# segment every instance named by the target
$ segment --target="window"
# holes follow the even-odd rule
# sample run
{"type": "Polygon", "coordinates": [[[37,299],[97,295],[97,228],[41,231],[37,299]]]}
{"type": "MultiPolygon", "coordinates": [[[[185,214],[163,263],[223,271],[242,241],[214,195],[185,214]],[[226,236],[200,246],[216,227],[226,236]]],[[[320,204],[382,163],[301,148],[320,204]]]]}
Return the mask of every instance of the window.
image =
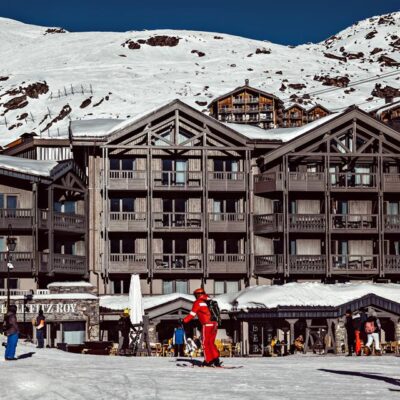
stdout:
{"type": "Polygon", "coordinates": [[[118,170],[131,171],[135,170],[135,159],[131,158],[122,158],[124,159],[111,158],[110,161],[110,170],[118,170]]]}
{"type": "Polygon", "coordinates": [[[66,201],[56,202],[54,204],[54,211],[57,212],[61,213],[74,214],[76,210],[76,202],[74,201],[64,200],[66,201]]]}
{"type": "Polygon", "coordinates": [[[132,238],[127,237],[125,238],[112,238],[110,241],[110,253],[113,254],[134,254],[135,252],[135,240],[132,238]]]}
{"type": "Polygon", "coordinates": [[[170,280],[164,280],[163,283],[163,294],[179,293],[188,294],[189,292],[188,281],[186,280],[178,280],[174,281],[170,280]]]}
{"type": "Polygon", "coordinates": [[[0,289],[5,289],[5,280],[4,278],[0,278],[0,289]]]}
{"type": "Polygon", "coordinates": [[[290,240],[290,255],[296,255],[297,253],[297,251],[296,240],[290,240]]]}
{"type": "Polygon", "coordinates": [[[129,294],[130,280],[128,279],[120,279],[112,281],[113,289],[113,293],[116,294],[129,294]]]}
{"type": "Polygon", "coordinates": [[[135,199],[133,198],[111,198],[110,201],[110,211],[113,212],[121,212],[119,211],[126,212],[134,212],[135,210],[135,199]]]}
{"type": "Polygon", "coordinates": [[[7,209],[15,209],[17,208],[17,204],[18,198],[16,195],[12,195],[0,194],[0,209],[6,208],[7,209]]]}
{"type": "Polygon", "coordinates": [[[237,239],[216,239],[215,242],[215,254],[239,254],[239,240],[237,239]]]}
{"type": "Polygon", "coordinates": [[[55,253],[59,254],[74,255],[76,254],[76,243],[71,241],[66,240],[61,242],[57,241],[55,243],[54,249],[55,253]]]}
{"type": "Polygon", "coordinates": [[[18,289],[18,279],[16,278],[10,278],[9,281],[9,288],[12,289],[18,289]]]}
{"type": "Polygon", "coordinates": [[[239,291],[240,289],[240,282],[238,281],[214,281],[214,293],[215,295],[229,293],[235,293],[239,291]]]}

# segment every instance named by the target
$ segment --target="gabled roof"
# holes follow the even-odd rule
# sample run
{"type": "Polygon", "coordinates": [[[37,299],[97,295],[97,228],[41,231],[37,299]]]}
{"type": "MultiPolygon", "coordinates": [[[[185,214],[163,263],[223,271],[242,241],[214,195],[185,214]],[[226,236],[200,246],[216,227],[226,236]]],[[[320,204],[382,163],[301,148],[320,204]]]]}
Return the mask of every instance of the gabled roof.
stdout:
{"type": "Polygon", "coordinates": [[[316,108],[320,108],[327,112],[329,114],[330,114],[333,112],[331,111],[325,107],[320,104],[316,103],[318,104],[316,104],[310,108],[308,109],[307,110],[308,113],[315,109],[316,108]]]}
{"type": "Polygon", "coordinates": [[[257,92],[262,95],[267,97],[271,97],[279,101],[279,102],[283,102],[278,97],[270,93],[268,93],[264,91],[257,88],[252,87],[248,85],[244,85],[239,87],[238,87],[229,92],[222,95],[212,100],[208,107],[210,107],[216,102],[239,91],[248,90],[256,91],[257,92]]]}
{"type": "Polygon", "coordinates": [[[299,104],[297,103],[295,103],[290,105],[284,109],[285,112],[288,111],[293,108],[299,108],[304,111],[306,111],[306,108],[299,104]]]}
{"type": "MultiPolygon", "coordinates": [[[[357,119],[361,120],[376,129],[388,135],[394,139],[400,142],[400,136],[398,132],[372,117],[367,113],[355,106],[351,106],[341,113],[331,114],[298,128],[289,128],[287,129],[292,130],[293,138],[284,145],[262,157],[265,162],[270,162],[288,153],[293,151],[304,142],[305,138],[309,141],[323,134],[325,134],[337,126],[345,123],[350,120],[357,119]]],[[[282,131],[282,129],[278,129],[278,131],[282,131]]]]}
{"type": "Polygon", "coordinates": [[[215,119],[197,110],[189,105],[178,99],[176,99],[152,110],[125,121],[114,128],[107,132],[107,143],[110,143],[127,134],[133,130],[146,125],[155,119],[157,119],[173,111],[179,110],[187,114],[209,126],[224,133],[229,137],[245,146],[248,145],[248,140],[249,138],[215,119]]]}
{"type": "Polygon", "coordinates": [[[384,112],[390,110],[394,108],[400,107],[400,100],[394,102],[385,104],[385,105],[374,108],[368,111],[369,114],[375,114],[378,116],[382,114],[384,112]]]}

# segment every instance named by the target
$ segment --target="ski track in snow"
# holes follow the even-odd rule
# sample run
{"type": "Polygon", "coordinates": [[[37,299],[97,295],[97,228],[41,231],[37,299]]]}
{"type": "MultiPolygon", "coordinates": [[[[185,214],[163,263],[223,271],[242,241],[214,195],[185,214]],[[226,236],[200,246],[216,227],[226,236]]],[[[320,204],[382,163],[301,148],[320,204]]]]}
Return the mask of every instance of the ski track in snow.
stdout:
{"type": "MultiPolygon", "coordinates": [[[[361,21],[338,33],[333,38],[317,44],[306,44],[292,47],[219,33],[175,30],[133,31],[119,33],[113,32],[84,32],[45,34],[47,28],[25,24],[5,18],[0,18],[0,77],[9,79],[0,81],[0,146],[8,143],[27,132],[33,132],[44,137],[66,137],[69,120],[97,118],[125,118],[133,117],[177,97],[203,112],[207,108],[196,103],[210,102],[214,98],[244,84],[245,77],[250,80],[250,85],[288,100],[291,95],[301,95],[317,90],[331,88],[314,79],[314,75],[336,77],[348,76],[351,82],[385,73],[400,71],[395,66],[383,66],[378,60],[382,54],[400,62],[399,47],[392,46],[400,30],[400,12],[389,14],[384,23],[379,23],[380,16],[361,21]],[[5,94],[9,90],[44,81],[49,85],[49,91],[36,99],[28,97],[28,104],[21,108],[7,111],[4,104],[21,94],[5,94]],[[120,46],[129,39],[136,42],[141,39],[145,40],[156,35],[165,35],[181,38],[176,47],[154,47],[142,43],[140,49],[133,50],[120,46]],[[343,56],[344,52],[351,53],[364,52],[362,59],[349,59],[343,62],[325,57],[323,52],[343,56]],[[69,116],[53,124],[48,132],[44,128],[68,104],[73,109],[69,116]],[[291,89],[288,84],[304,83],[307,88],[300,90],[291,89]],[[271,50],[271,54],[256,54],[257,49],[271,50]],[[81,109],[81,104],[91,96],[91,104],[81,109]],[[71,84],[75,93],[58,96],[58,92],[71,91],[71,84]],[[204,57],[193,54],[192,50],[204,52],[204,57]],[[364,38],[376,29],[376,35],[369,39],[364,38]],[[374,48],[382,48],[381,52],[371,55],[374,48]],[[286,90],[280,91],[282,83],[286,86],[286,90]],[[82,84],[85,92],[79,92],[82,84]],[[103,98],[102,104],[94,107],[103,98]],[[50,116],[43,120],[50,110],[50,116]]],[[[353,91],[345,94],[346,88],[327,93],[311,96],[312,103],[318,102],[332,110],[361,103],[366,110],[384,104],[383,99],[376,98],[368,102],[376,81],[355,86],[353,91]]],[[[399,87],[399,74],[377,81],[385,86],[399,87]]]]}
{"type": "Polygon", "coordinates": [[[393,356],[373,357],[360,357],[297,355],[279,358],[224,358],[225,365],[243,365],[244,368],[232,370],[176,367],[172,358],[144,357],[133,358],[81,355],[62,352],[54,349],[46,349],[38,350],[31,345],[22,343],[18,347],[17,355],[34,352],[33,357],[11,362],[3,362],[4,350],[0,350],[0,385],[2,392],[2,398],[9,400],[28,400],[32,399],[51,400],[67,399],[72,400],[103,400],[160,399],[167,400],[204,398],[220,400],[224,399],[281,400],[320,400],[359,400],[367,398],[398,399],[400,387],[399,358],[393,356]]]}

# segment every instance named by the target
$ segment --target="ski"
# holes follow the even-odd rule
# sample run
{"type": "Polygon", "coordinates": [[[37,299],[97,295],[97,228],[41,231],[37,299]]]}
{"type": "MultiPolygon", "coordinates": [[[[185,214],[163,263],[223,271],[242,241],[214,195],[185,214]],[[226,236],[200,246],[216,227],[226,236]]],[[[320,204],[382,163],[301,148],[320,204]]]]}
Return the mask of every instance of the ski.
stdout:
{"type": "Polygon", "coordinates": [[[188,360],[184,359],[184,360],[180,359],[176,359],[178,360],[175,360],[176,366],[180,367],[184,367],[195,368],[195,367],[202,368],[224,369],[237,369],[242,368],[244,367],[240,365],[236,366],[226,365],[228,366],[221,365],[223,366],[204,366],[202,362],[199,360],[192,360],[194,359],[188,360]]]}

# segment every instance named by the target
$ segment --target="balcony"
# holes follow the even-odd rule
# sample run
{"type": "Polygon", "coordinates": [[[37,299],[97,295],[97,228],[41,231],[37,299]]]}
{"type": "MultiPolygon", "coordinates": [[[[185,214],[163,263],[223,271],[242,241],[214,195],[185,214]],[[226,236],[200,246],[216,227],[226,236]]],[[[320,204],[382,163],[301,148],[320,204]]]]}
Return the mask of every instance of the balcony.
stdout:
{"type": "Polygon", "coordinates": [[[247,103],[259,103],[259,97],[248,97],[247,99],[247,103]]]}
{"type": "Polygon", "coordinates": [[[236,107],[229,110],[234,114],[241,114],[245,112],[245,108],[243,107],[236,107]]]}
{"type": "Polygon", "coordinates": [[[255,271],[254,271],[256,275],[265,275],[278,274],[283,273],[283,255],[282,254],[278,255],[261,255],[255,256],[255,271]]]}
{"type": "MultiPolygon", "coordinates": [[[[71,213],[67,213],[53,212],[53,222],[52,227],[54,230],[61,231],[69,233],[84,233],[86,229],[86,220],[84,215],[80,215],[71,213]]],[[[42,229],[50,229],[49,220],[49,210],[40,210],[40,214],[39,227],[42,229]]]]}
{"type": "Polygon", "coordinates": [[[391,173],[393,174],[384,174],[383,177],[383,190],[386,192],[400,192],[400,174],[395,174],[391,173]]]}
{"type": "Polygon", "coordinates": [[[273,192],[279,191],[283,191],[284,184],[283,181],[283,172],[268,172],[260,174],[254,176],[254,193],[257,194],[273,192]]]}
{"type": "Polygon", "coordinates": [[[51,274],[83,275],[87,274],[86,258],[87,257],[83,256],[64,254],[54,254],[51,256],[47,253],[40,253],[40,272],[51,274]]]}
{"type": "Polygon", "coordinates": [[[260,105],[259,109],[261,113],[262,112],[269,112],[273,111],[273,107],[271,106],[260,105]]]}
{"type": "Polygon", "coordinates": [[[400,274],[400,255],[385,255],[384,258],[384,273],[387,274],[400,274]]]}
{"type": "Polygon", "coordinates": [[[330,178],[329,183],[331,190],[340,191],[377,191],[377,174],[373,173],[355,173],[349,172],[347,173],[330,173],[330,178]]]}
{"type": "Polygon", "coordinates": [[[321,214],[289,214],[289,230],[292,232],[325,232],[326,227],[325,220],[325,215],[321,214]]]}
{"type": "Polygon", "coordinates": [[[202,189],[202,171],[153,171],[153,190],[168,190],[172,191],[179,190],[193,190],[198,191],[202,189]]]}
{"type": "Polygon", "coordinates": [[[233,100],[233,104],[243,104],[245,103],[245,99],[243,98],[234,98],[233,100]]]}
{"type": "MultiPolygon", "coordinates": [[[[15,269],[10,270],[11,275],[17,274],[30,273],[32,272],[33,264],[33,252],[10,252],[10,261],[14,268],[15,269]]],[[[7,252],[0,252],[0,273],[7,273],[7,252]]]]}
{"type": "Polygon", "coordinates": [[[208,272],[211,274],[223,273],[228,274],[243,274],[247,273],[247,269],[246,260],[247,258],[245,254],[208,254],[208,272]]]}
{"type": "Polygon", "coordinates": [[[261,215],[254,215],[253,218],[254,233],[259,234],[277,232],[283,232],[283,214],[263,214],[261,215]]]}
{"type": "Polygon", "coordinates": [[[384,220],[384,229],[386,233],[399,233],[400,231],[400,215],[385,215],[383,216],[384,220]]]}
{"type": "Polygon", "coordinates": [[[378,255],[332,255],[332,274],[347,274],[351,275],[360,274],[378,274],[378,255]]]}
{"type": "Polygon", "coordinates": [[[214,232],[227,232],[225,233],[234,232],[246,232],[246,213],[209,213],[209,231],[214,232]]]}
{"type": "Polygon", "coordinates": [[[325,187],[325,177],[324,173],[312,172],[289,172],[289,190],[296,191],[324,191],[325,187]]]}
{"type": "Polygon", "coordinates": [[[231,112],[231,109],[227,107],[222,107],[224,108],[219,108],[218,110],[218,114],[226,114],[231,112]]]}
{"type": "Polygon", "coordinates": [[[364,233],[373,233],[377,232],[378,226],[378,215],[358,214],[336,214],[331,216],[332,226],[331,225],[332,233],[336,231],[341,233],[345,232],[364,233]]]}
{"type": "Polygon", "coordinates": [[[326,259],[325,255],[289,255],[289,264],[290,274],[321,275],[326,275],[326,259]]]}
{"type": "Polygon", "coordinates": [[[198,274],[203,272],[202,265],[202,254],[153,254],[154,273],[165,273],[169,274],[172,273],[176,274],[180,273],[189,274],[198,274]]]}
{"type": "Polygon", "coordinates": [[[32,230],[32,209],[4,209],[0,208],[0,229],[8,229],[8,225],[11,224],[14,230],[23,229],[28,229],[32,230]]]}
{"type": "Polygon", "coordinates": [[[140,171],[111,170],[109,173],[108,190],[147,190],[147,171],[140,171]]]}
{"type": "Polygon", "coordinates": [[[153,214],[153,229],[159,231],[177,231],[181,230],[186,231],[201,231],[202,227],[202,213],[171,213],[173,212],[158,213],[158,212],[153,214]]]}
{"type": "Polygon", "coordinates": [[[245,176],[245,172],[219,172],[215,171],[208,173],[208,191],[246,191],[245,176]]]}
{"type": "Polygon", "coordinates": [[[143,212],[110,212],[108,220],[108,231],[120,231],[124,232],[129,231],[147,231],[147,213],[143,212]]]}
{"type": "Polygon", "coordinates": [[[130,254],[124,253],[122,254],[110,254],[109,258],[108,271],[109,273],[122,274],[147,273],[147,254],[130,254]]]}

